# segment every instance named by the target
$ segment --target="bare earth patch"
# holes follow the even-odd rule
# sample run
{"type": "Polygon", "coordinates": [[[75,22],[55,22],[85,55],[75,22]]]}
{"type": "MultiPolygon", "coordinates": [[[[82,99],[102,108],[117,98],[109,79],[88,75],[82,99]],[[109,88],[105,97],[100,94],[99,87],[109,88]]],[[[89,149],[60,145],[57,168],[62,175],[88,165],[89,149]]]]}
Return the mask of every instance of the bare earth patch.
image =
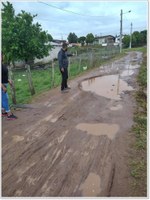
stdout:
{"type": "Polygon", "coordinates": [[[135,102],[132,93],[136,89],[135,78],[138,71],[139,63],[142,59],[142,54],[138,52],[134,53],[130,52],[128,55],[112,63],[89,72],[70,82],[71,88],[70,92],[65,94],[60,94],[60,88],[56,88],[37,97],[30,106],[30,108],[23,109],[15,113],[19,119],[15,121],[8,121],[3,117],[2,122],[2,196],[31,197],[76,197],[80,196],[115,197],[130,197],[132,194],[130,180],[130,175],[128,163],[128,159],[130,154],[130,137],[129,133],[133,123],[133,113],[135,102]],[[84,82],[98,76],[102,78],[98,84],[90,82],[97,92],[87,86],[86,92],[82,86],[84,82]],[[108,75],[115,78],[109,89],[106,84],[106,79],[103,83],[103,77],[108,75]],[[115,98],[111,98],[111,93],[118,92],[118,86],[120,92],[115,94],[115,98]],[[98,91],[109,92],[105,96],[98,91]],[[121,89],[121,83],[125,83],[125,87],[121,89]],[[127,72],[129,67],[133,71],[127,72]]]}

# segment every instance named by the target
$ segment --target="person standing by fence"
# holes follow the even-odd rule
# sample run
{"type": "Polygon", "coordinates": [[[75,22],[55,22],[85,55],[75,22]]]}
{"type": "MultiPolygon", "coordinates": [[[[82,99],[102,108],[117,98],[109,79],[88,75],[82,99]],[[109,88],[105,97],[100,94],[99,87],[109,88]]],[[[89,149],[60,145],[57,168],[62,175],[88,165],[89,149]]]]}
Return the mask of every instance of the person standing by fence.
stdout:
{"type": "Polygon", "coordinates": [[[1,68],[2,66],[1,77],[2,77],[1,82],[1,88],[2,104],[2,116],[7,116],[8,121],[9,120],[13,120],[18,118],[10,111],[10,110],[8,98],[7,87],[9,82],[10,86],[12,86],[12,84],[11,80],[8,79],[8,70],[7,65],[3,63],[4,62],[3,60],[3,56],[2,54],[2,64],[1,68]]]}
{"type": "Polygon", "coordinates": [[[67,82],[68,78],[68,56],[73,56],[73,54],[68,54],[67,51],[67,43],[63,43],[62,46],[61,50],[59,51],[58,56],[59,68],[62,76],[61,91],[63,93],[69,92],[67,91],[70,89],[72,89],[68,86],[67,82]]]}

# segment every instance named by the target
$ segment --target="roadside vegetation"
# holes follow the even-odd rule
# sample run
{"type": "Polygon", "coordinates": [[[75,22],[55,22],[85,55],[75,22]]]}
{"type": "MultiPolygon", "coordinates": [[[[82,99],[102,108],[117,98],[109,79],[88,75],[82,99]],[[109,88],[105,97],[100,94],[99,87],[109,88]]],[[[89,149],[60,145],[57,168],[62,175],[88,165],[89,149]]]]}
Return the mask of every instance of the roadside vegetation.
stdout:
{"type": "MultiPolygon", "coordinates": [[[[52,75],[52,63],[47,63],[47,64],[43,66],[39,66],[39,68],[33,68],[36,66],[31,66],[31,74],[33,83],[35,90],[35,95],[32,96],[30,92],[26,70],[25,68],[17,69],[13,69],[14,79],[15,88],[16,92],[16,98],[17,104],[25,104],[31,102],[34,97],[40,94],[58,86],[61,84],[61,76],[59,71],[58,62],[56,59],[54,62],[54,75],[52,75]]],[[[96,46],[90,45],[92,46],[84,47],[73,47],[69,48],[69,52],[76,54],[75,55],[75,56],[70,58],[69,76],[69,80],[73,79],[79,75],[84,73],[94,68],[99,67],[105,63],[107,63],[111,62],[116,59],[118,59],[125,55],[128,50],[122,50],[124,51],[120,54],[118,48],[109,48],[109,52],[107,48],[101,48],[100,46],[96,46]]],[[[12,103],[10,87],[8,87],[8,91],[10,99],[10,103],[11,107],[13,105],[12,103]]],[[[139,50],[139,48],[136,48],[132,50],[139,50]]],[[[144,48],[140,48],[140,50],[142,49],[144,48]]]]}
{"type": "MultiPolygon", "coordinates": [[[[31,72],[32,80],[34,87],[35,91],[35,95],[33,96],[30,93],[28,81],[26,69],[24,68],[17,69],[13,69],[14,78],[14,82],[16,93],[16,98],[17,104],[22,104],[29,103],[34,97],[35,96],[38,95],[43,92],[47,91],[60,85],[61,83],[61,77],[58,65],[58,61],[56,59],[53,64],[54,68],[52,70],[52,62],[47,64],[43,66],[35,66],[31,66],[31,72]]],[[[70,62],[68,72],[69,70],[69,79],[72,79],[76,77],[80,74],[87,72],[88,70],[92,70],[94,68],[99,67],[103,64],[116,58],[119,54],[119,49],[117,48],[108,48],[110,49],[104,48],[100,48],[96,47],[94,48],[89,46],[88,49],[86,48],[81,47],[71,48],[68,50],[75,54],[75,56],[71,57],[69,61],[70,62]]],[[[9,86],[8,92],[10,97],[11,97],[11,93],[10,88],[9,86]]],[[[12,106],[12,102],[11,98],[10,99],[10,103],[12,106]]]]}
{"type": "Polygon", "coordinates": [[[131,168],[131,174],[133,178],[132,187],[133,185],[134,196],[147,196],[147,55],[146,48],[142,48],[143,56],[143,62],[139,71],[139,73],[137,77],[137,81],[139,86],[139,88],[135,95],[137,104],[136,109],[134,116],[134,124],[132,130],[135,136],[135,141],[133,151],[133,155],[132,155],[130,164],[131,168]]]}

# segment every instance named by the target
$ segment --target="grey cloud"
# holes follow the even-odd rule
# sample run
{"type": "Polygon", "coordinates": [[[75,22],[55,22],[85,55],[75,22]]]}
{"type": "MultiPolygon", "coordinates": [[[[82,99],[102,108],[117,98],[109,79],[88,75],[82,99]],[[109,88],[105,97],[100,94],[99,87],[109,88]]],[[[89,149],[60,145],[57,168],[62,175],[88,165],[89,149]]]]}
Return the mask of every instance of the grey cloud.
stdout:
{"type": "Polygon", "coordinates": [[[42,26],[43,29],[48,31],[54,38],[59,36],[60,38],[63,33],[63,37],[67,38],[67,34],[71,32],[75,32],[79,36],[86,35],[91,32],[95,35],[96,34],[119,34],[120,24],[120,12],[121,8],[125,12],[131,9],[132,13],[123,15],[123,24],[124,32],[128,32],[130,28],[130,23],[132,22],[134,28],[139,27],[143,28],[146,27],[148,14],[147,7],[147,2],[143,0],[142,2],[134,1],[129,1],[113,2],[109,1],[89,2],[82,1],[78,2],[57,2],[45,1],[45,3],[59,7],[59,8],[69,10],[81,14],[81,15],[76,15],[72,13],[66,12],[52,7],[38,2],[14,2],[13,4],[14,8],[17,13],[21,10],[24,10],[33,14],[37,14],[39,15],[35,18],[35,22],[39,22],[42,26]],[[90,16],[81,16],[82,14],[90,16]],[[98,17],[89,17],[91,16],[100,16],[98,17]]]}

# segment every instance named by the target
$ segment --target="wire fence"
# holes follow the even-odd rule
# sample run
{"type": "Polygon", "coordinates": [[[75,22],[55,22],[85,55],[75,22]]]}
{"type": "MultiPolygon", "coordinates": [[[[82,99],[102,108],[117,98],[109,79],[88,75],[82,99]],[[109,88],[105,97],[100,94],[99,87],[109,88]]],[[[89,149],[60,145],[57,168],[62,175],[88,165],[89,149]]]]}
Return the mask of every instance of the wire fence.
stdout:
{"type": "MultiPolygon", "coordinates": [[[[9,69],[9,73],[11,76],[10,78],[12,79],[14,83],[14,87],[9,91],[11,96],[11,104],[14,105],[28,102],[32,97],[34,94],[38,94],[42,92],[50,89],[56,87],[61,84],[61,74],[59,69],[58,62],[57,60],[52,60],[52,61],[40,67],[41,66],[35,66],[30,69],[30,66],[28,65],[25,66],[20,69],[11,67],[10,65],[9,69]]],[[[68,70],[69,76],[70,78],[75,77],[84,71],[97,67],[99,67],[104,61],[109,59],[113,57],[118,54],[119,54],[119,48],[117,47],[113,47],[111,48],[103,48],[99,49],[95,48],[87,49],[87,51],[81,52],[82,51],[78,52],[76,50],[76,55],[71,57],[69,57],[69,63],[68,70]]]]}

